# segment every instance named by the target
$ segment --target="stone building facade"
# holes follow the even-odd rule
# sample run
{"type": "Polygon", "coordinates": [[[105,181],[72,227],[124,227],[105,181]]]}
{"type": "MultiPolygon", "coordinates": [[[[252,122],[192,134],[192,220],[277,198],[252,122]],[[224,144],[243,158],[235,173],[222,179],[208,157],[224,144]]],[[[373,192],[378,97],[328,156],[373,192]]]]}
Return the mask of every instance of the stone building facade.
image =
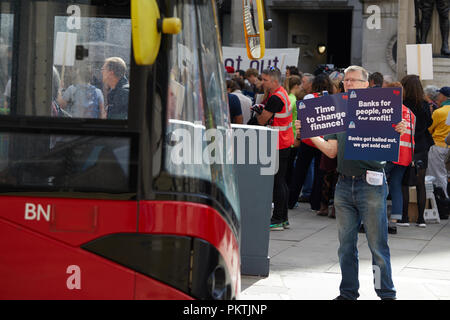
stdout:
{"type": "MultiPolygon", "coordinates": [[[[273,27],[266,35],[266,47],[271,48],[285,48],[300,47],[300,53],[298,66],[301,71],[308,72],[313,72],[319,64],[333,64],[337,67],[345,67],[352,64],[361,65],[371,72],[377,71],[386,75],[390,75],[395,79],[403,77],[406,73],[406,52],[405,45],[415,43],[414,13],[414,0],[318,0],[314,1],[300,0],[265,0],[268,17],[273,20],[273,27]],[[321,55],[317,50],[318,44],[324,44],[328,47],[326,53],[321,55]]],[[[242,22],[242,2],[237,0],[223,2],[223,6],[228,2],[229,12],[225,17],[223,25],[224,44],[234,46],[244,46],[244,40],[242,22]]],[[[443,59],[435,58],[435,80],[426,82],[438,85],[450,84],[447,74],[441,74],[443,69],[450,67],[450,59],[443,59]]],[[[436,54],[440,49],[441,41],[437,13],[435,8],[432,26],[429,35],[428,42],[433,43],[433,50],[436,54]]]]}

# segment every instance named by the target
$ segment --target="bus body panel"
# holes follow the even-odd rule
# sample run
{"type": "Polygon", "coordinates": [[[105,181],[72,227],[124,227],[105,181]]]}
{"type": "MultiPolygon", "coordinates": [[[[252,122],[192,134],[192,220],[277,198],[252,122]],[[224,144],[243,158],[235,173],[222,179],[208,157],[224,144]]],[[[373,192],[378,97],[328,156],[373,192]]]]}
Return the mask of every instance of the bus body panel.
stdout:
{"type": "Polygon", "coordinates": [[[169,286],[149,277],[136,273],[136,282],[135,299],[138,300],[193,300],[192,297],[176,289],[169,286]]]}
{"type": "Polygon", "coordinates": [[[135,272],[79,248],[70,246],[0,218],[0,299],[133,299],[135,284],[135,272]]]}
{"type": "Polygon", "coordinates": [[[8,204],[0,210],[0,217],[26,228],[75,247],[99,237],[112,233],[131,232],[136,232],[137,226],[137,201],[131,201],[96,200],[84,199],[45,198],[28,197],[2,196],[0,201],[8,204]]]}
{"type": "Polygon", "coordinates": [[[209,206],[197,203],[191,203],[176,201],[140,201],[139,214],[139,232],[143,233],[184,235],[205,240],[212,244],[220,253],[225,261],[232,278],[232,282],[235,286],[234,291],[237,297],[240,291],[240,265],[239,244],[227,223],[221,215],[215,210],[209,206]]]}
{"type": "Polygon", "coordinates": [[[97,200],[3,196],[1,199],[9,204],[0,211],[0,291],[0,299],[193,299],[189,295],[167,284],[142,274],[102,256],[83,250],[80,246],[89,242],[116,234],[153,234],[186,236],[204,240],[215,247],[223,258],[232,280],[234,296],[238,297],[240,288],[240,266],[239,247],[233,232],[223,217],[215,210],[207,205],[191,202],[169,201],[142,201],[138,202],[97,200]],[[136,224],[139,216],[139,226],[136,224]]]}

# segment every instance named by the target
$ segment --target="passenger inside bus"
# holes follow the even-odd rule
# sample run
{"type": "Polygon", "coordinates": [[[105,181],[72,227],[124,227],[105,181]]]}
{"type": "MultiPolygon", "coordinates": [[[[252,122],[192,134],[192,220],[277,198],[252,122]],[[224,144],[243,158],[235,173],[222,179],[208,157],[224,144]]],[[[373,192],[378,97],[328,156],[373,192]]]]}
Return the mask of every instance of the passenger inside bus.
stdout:
{"type": "Polygon", "coordinates": [[[127,67],[125,61],[119,57],[111,57],[106,59],[102,68],[102,76],[104,85],[106,85],[108,89],[107,100],[107,119],[127,119],[128,113],[129,84],[126,77],[127,67]]]}
{"type": "Polygon", "coordinates": [[[90,83],[92,76],[91,67],[85,62],[81,61],[77,61],[77,65],[75,68],[76,79],[75,83],[67,88],[62,94],[58,95],[58,102],[59,106],[70,114],[75,118],[106,118],[106,113],[103,94],[100,89],[97,88],[90,83]]]}

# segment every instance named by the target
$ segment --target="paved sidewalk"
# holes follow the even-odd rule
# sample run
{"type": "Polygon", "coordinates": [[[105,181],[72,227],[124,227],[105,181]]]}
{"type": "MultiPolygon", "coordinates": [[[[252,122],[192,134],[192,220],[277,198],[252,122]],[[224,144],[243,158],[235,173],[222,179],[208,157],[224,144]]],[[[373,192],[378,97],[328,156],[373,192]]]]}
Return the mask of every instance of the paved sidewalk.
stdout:
{"type": "MultiPolygon", "coordinates": [[[[299,208],[289,211],[290,229],[282,231],[271,231],[269,248],[270,264],[270,272],[267,278],[242,275],[242,291],[239,299],[258,300],[330,300],[339,295],[339,286],[341,278],[337,254],[338,243],[336,221],[330,218],[318,216],[311,210],[309,204],[301,203],[299,208]]],[[[450,300],[450,220],[441,220],[441,224],[428,224],[426,228],[419,228],[412,224],[410,227],[398,227],[397,235],[389,235],[389,244],[391,251],[391,261],[393,272],[393,278],[398,300],[450,300]]],[[[371,258],[365,234],[359,234],[358,248],[359,258],[360,300],[379,300],[374,291],[371,258]]]]}

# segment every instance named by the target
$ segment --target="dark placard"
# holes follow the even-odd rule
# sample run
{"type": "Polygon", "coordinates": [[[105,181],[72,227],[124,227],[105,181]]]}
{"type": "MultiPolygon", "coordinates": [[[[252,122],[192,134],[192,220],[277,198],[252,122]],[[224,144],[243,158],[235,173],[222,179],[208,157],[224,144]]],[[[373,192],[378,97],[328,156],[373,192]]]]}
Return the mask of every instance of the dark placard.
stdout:
{"type": "Polygon", "coordinates": [[[345,159],[352,160],[368,160],[391,161],[398,161],[399,153],[399,145],[400,135],[393,129],[402,119],[402,88],[370,88],[368,89],[355,89],[348,92],[349,95],[346,122],[347,132],[347,139],[345,149],[345,159]]]}
{"type": "Polygon", "coordinates": [[[348,96],[344,93],[339,94],[329,95],[310,99],[297,101],[298,118],[301,122],[301,127],[300,131],[302,139],[342,132],[346,130],[345,121],[348,96]]]}

